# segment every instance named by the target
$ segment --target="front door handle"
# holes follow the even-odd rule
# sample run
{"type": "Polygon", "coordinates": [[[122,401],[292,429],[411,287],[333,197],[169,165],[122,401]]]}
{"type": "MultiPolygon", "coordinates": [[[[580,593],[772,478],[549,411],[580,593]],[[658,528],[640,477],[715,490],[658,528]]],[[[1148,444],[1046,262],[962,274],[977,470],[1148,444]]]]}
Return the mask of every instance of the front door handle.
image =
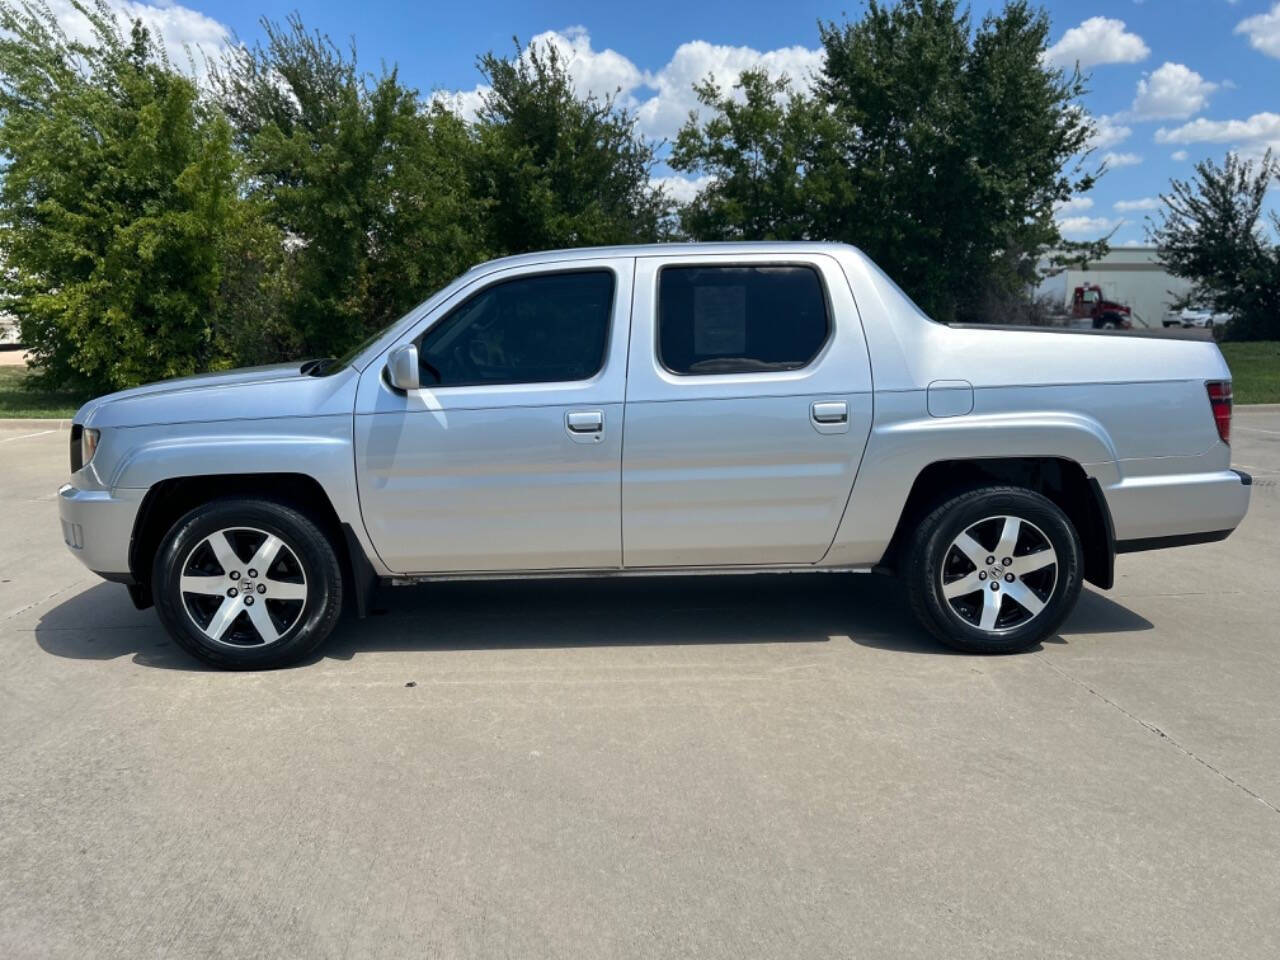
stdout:
{"type": "Polygon", "coordinates": [[[603,411],[575,411],[567,413],[566,422],[568,430],[573,433],[584,434],[600,433],[603,429],[603,411]]]}
{"type": "Polygon", "coordinates": [[[811,414],[814,422],[824,424],[842,424],[848,422],[848,407],[846,401],[831,401],[827,402],[814,402],[811,406],[811,414]]]}

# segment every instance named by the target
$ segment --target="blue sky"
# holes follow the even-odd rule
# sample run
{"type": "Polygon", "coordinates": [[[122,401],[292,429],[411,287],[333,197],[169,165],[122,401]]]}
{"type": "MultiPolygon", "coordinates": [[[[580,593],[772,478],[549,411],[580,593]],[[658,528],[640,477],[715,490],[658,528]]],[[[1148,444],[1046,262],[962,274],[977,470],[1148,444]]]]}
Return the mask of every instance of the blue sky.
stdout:
{"type": "MultiPolygon", "coordinates": [[[[821,62],[816,22],[861,13],[861,0],[840,3],[656,0],[642,4],[562,2],[419,3],[384,0],[306,3],[266,0],[188,0],[182,3],[112,0],[112,6],[153,22],[171,45],[192,42],[211,50],[232,40],[251,41],[260,37],[259,18],[282,19],[297,8],[307,24],[341,39],[355,37],[362,63],[373,69],[380,62],[399,64],[402,76],[425,92],[440,91],[465,112],[477,96],[476,54],[487,50],[510,51],[512,35],[556,43],[568,55],[578,87],[604,92],[622,87],[622,101],[637,111],[643,131],[654,137],[670,137],[692,104],[691,82],[711,72],[727,82],[742,68],[760,63],[803,84],[821,62]]],[[[1092,78],[1084,106],[1101,124],[1096,157],[1110,156],[1110,170],[1091,193],[1059,212],[1065,234],[1078,240],[1117,229],[1114,243],[1141,243],[1147,209],[1173,176],[1187,176],[1195,159],[1223,156],[1229,149],[1257,156],[1269,145],[1280,149],[1280,0],[1115,0],[1111,2],[1049,2],[1054,60],[1064,65],[1079,59],[1092,78]]],[[[73,32],[76,24],[65,0],[50,3],[73,32]]],[[[672,180],[672,190],[686,196],[695,186],[672,180]]],[[[975,1],[975,18],[995,5],[975,1]]]]}

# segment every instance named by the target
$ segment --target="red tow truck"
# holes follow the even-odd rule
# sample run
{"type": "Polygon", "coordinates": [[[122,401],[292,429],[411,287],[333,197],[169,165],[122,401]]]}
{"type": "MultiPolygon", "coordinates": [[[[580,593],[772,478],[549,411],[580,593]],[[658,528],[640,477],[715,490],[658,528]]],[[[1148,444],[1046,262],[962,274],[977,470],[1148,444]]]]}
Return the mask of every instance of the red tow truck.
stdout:
{"type": "Polygon", "coordinates": [[[1073,293],[1071,313],[1073,317],[1081,319],[1088,318],[1092,320],[1093,329],[1132,329],[1132,312],[1130,307],[1107,299],[1098,285],[1086,283],[1075,288],[1073,293]]]}

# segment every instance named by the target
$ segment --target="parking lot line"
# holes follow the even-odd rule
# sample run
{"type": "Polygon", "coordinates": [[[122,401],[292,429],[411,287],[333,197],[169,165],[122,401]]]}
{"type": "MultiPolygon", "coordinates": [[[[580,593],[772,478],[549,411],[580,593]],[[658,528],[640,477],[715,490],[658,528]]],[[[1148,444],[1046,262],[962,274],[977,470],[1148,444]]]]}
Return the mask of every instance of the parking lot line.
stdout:
{"type": "Polygon", "coordinates": [[[55,433],[57,431],[51,429],[38,432],[0,439],[0,443],[6,443],[18,440],[27,439],[46,435],[51,433],[55,433]]]}

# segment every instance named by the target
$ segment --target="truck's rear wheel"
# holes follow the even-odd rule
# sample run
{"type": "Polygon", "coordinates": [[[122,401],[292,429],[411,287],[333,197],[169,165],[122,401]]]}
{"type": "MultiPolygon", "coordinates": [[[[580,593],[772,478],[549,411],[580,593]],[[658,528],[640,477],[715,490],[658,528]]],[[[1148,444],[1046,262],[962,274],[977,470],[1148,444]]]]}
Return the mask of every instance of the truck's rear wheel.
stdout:
{"type": "Polygon", "coordinates": [[[1061,509],[1043,495],[1017,487],[986,487],[957,496],[932,511],[917,528],[909,547],[904,571],[912,607],[920,622],[943,643],[965,652],[998,653],[1026,650],[1054,634],[1075,605],[1082,585],[1082,550],[1077,532],[1061,509]]]}
{"type": "Polygon", "coordinates": [[[290,507],[260,500],[228,498],[197,507],[179,520],[167,534],[155,558],[152,583],[157,612],[172,638],[195,657],[226,669],[267,669],[287,665],[312,653],[329,635],[341,610],[342,590],[341,568],[332,543],[310,518],[290,507]]]}

